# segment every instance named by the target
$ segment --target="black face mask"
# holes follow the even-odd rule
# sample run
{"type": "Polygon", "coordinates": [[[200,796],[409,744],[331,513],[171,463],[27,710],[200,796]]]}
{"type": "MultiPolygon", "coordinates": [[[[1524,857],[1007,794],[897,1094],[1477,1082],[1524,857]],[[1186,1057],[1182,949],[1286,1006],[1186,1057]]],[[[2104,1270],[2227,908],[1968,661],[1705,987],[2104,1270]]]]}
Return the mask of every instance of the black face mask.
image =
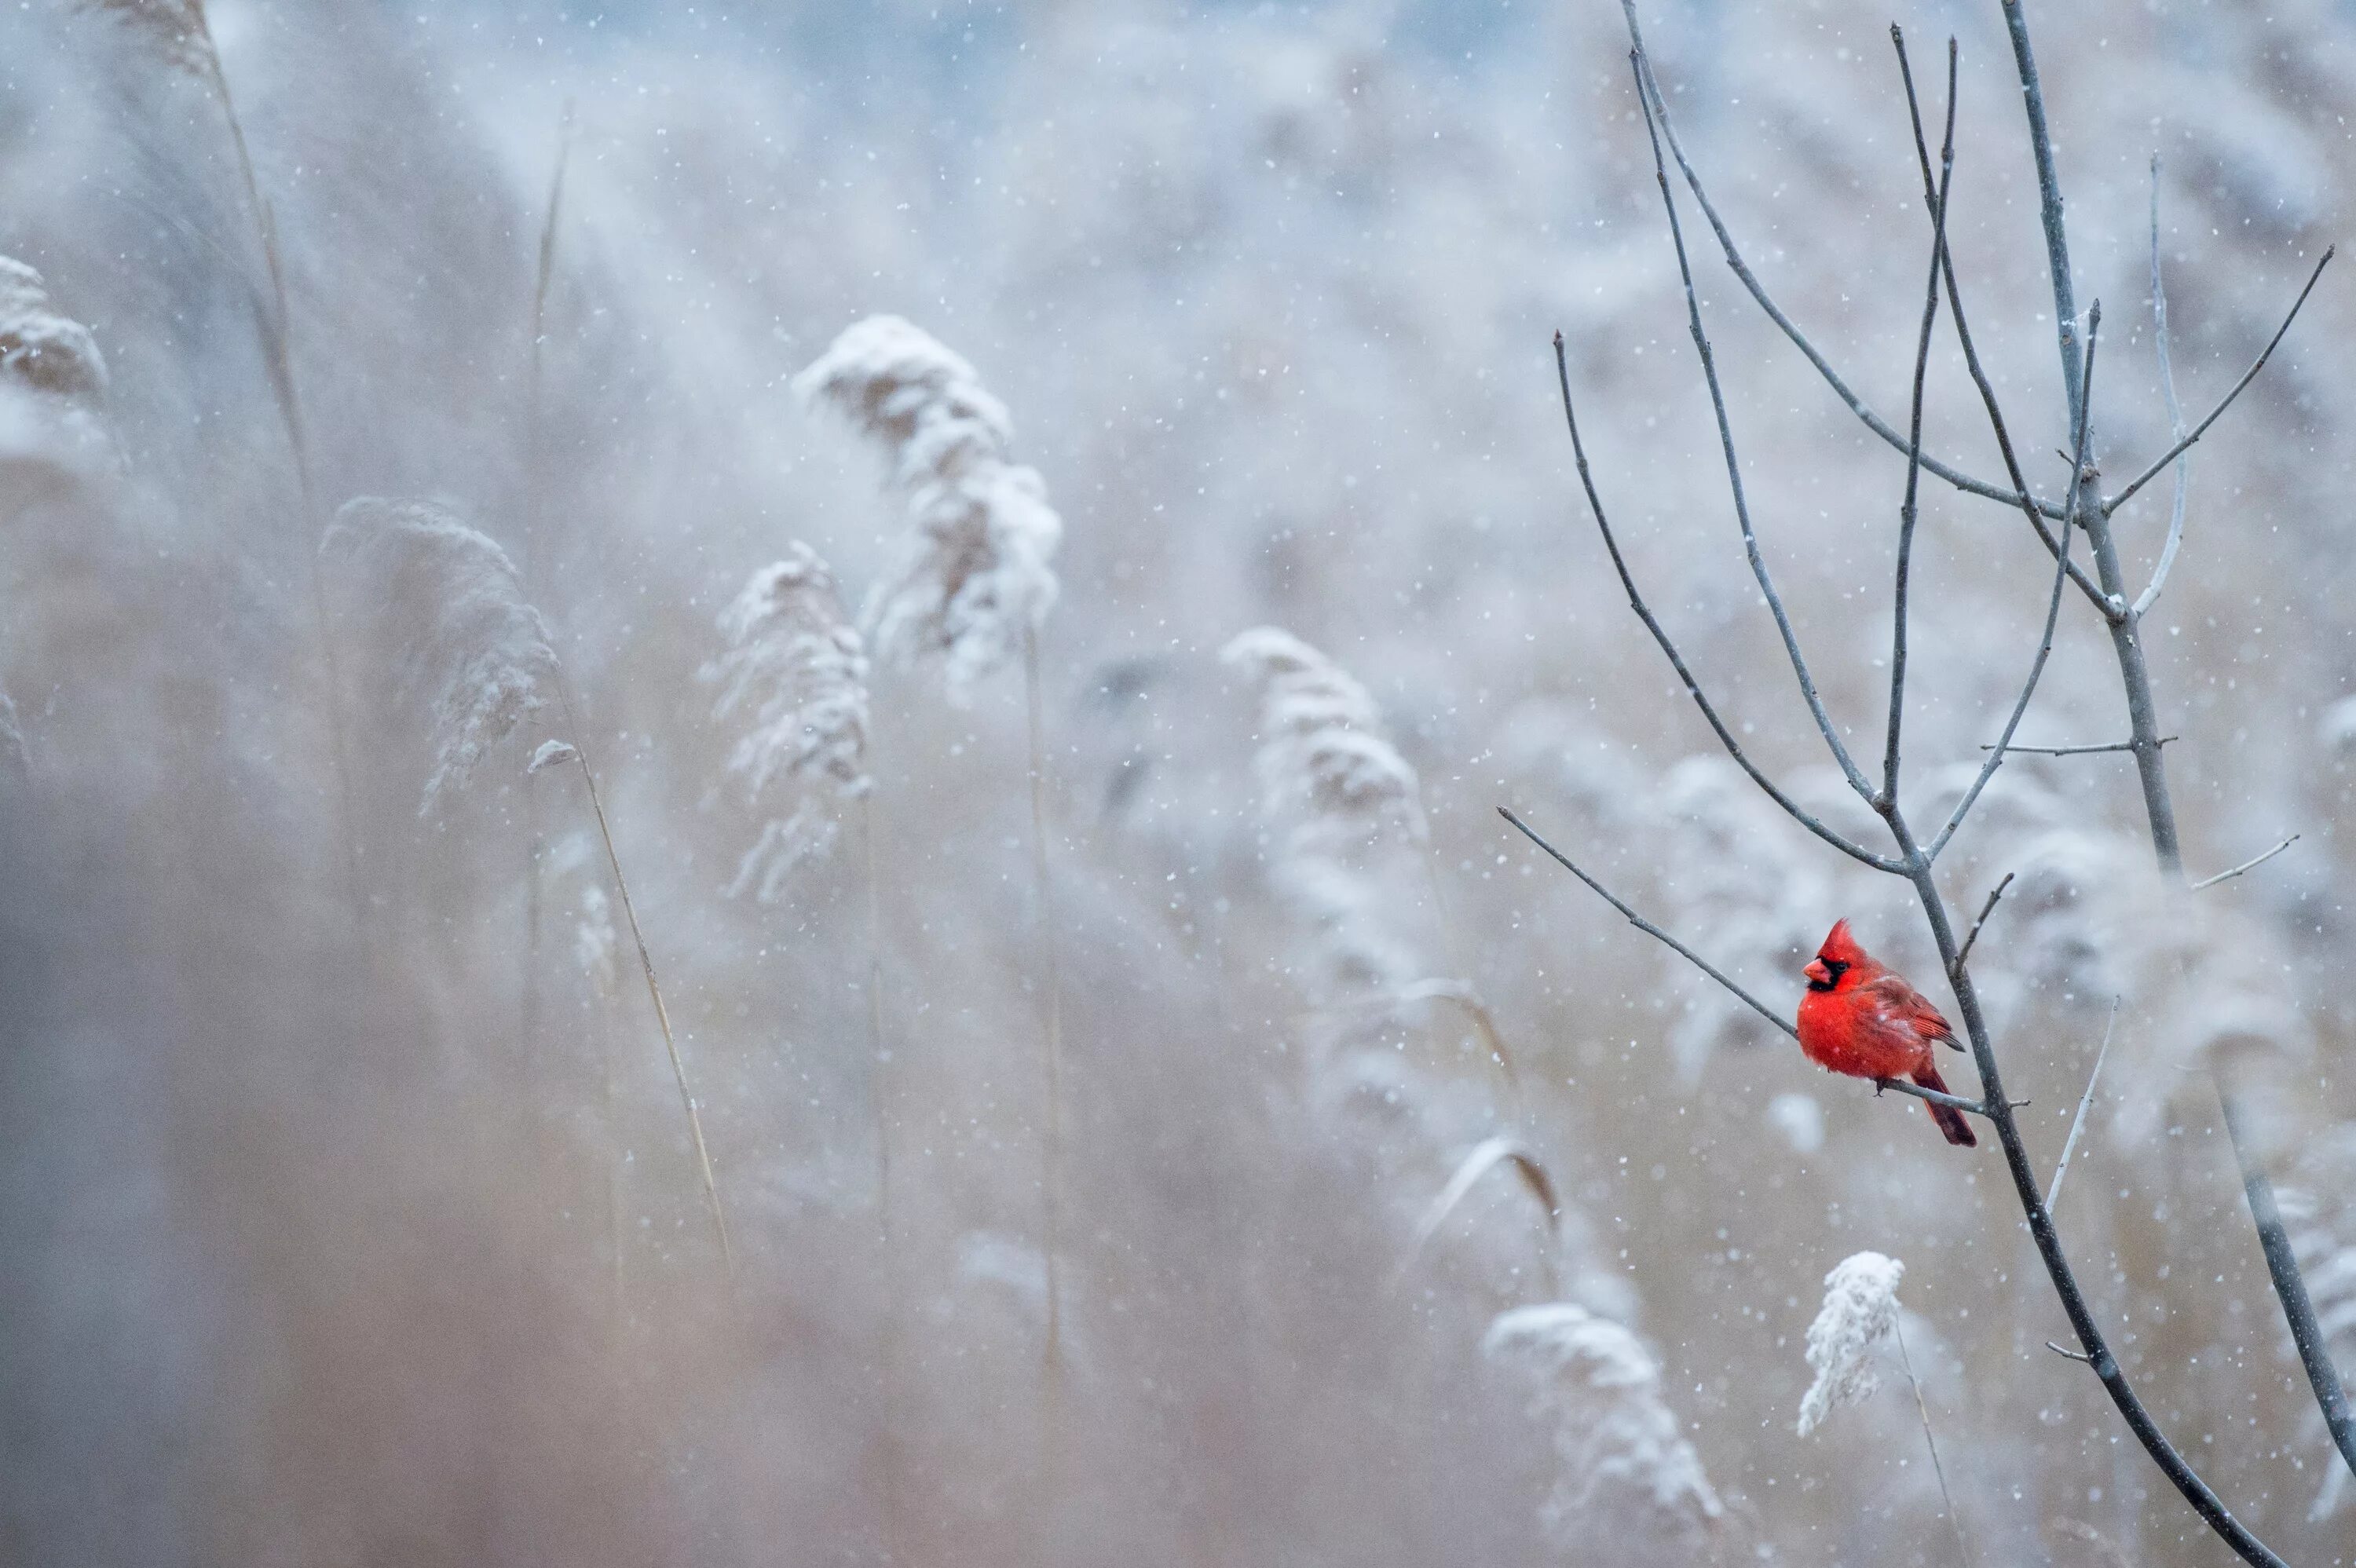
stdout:
{"type": "Polygon", "coordinates": [[[1853,965],[1847,962],[1831,959],[1819,955],[1818,961],[1827,972],[1827,978],[1821,980],[1809,979],[1807,989],[1817,992],[1828,992],[1836,988],[1839,981],[1853,965]]]}

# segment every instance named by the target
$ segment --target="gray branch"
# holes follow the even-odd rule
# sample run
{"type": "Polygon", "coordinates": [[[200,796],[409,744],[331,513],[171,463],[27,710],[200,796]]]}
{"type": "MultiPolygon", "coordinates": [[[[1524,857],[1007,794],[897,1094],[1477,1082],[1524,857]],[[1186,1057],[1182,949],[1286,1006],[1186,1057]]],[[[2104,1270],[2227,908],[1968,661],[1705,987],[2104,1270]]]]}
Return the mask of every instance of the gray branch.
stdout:
{"type": "Polygon", "coordinates": [[[1632,50],[1630,59],[1655,164],[1656,180],[1663,198],[1685,295],[1689,330],[1700,360],[1712,403],[1735,512],[1749,564],[1773,618],[1803,695],[1819,731],[1845,776],[1862,799],[1874,802],[1877,793],[1856,764],[1829,717],[1798,643],[1794,630],[1763,559],[1750,514],[1730,419],[1710,343],[1703,325],[1674,194],[1666,175],[1654,96],[1648,91],[1641,50],[1632,50]]]}
{"type": "Polygon", "coordinates": [[[2198,441],[2255,379],[2288,330],[2337,251],[2335,246],[2327,248],[2277,330],[2243,376],[2200,423],[2119,492],[2101,504],[2104,516],[2112,514],[2198,441]]]}
{"type": "Polygon", "coordinates": [[[1632,608],[1663,650],[1686,689],[1729,753],[1758,787],[1803,827],[1845,854],[1878,869],[1894,873],[1897,864],[1850,841],[1798,805],[1753,763],[1697,682],[1669,634],[1650,610],[1633,581],[1601,501],[1579,429],[1569,380],[1564,340],[1558,331],[1553,340],[1561,399],[1573,447],[1576,468],[1590,510],[1632,608]]]}
{"type": "MultiPolygon", "coordinates": [[[[1622,0],[1630,34],[1660,121],[1660,128],[1685,182],[1719,242],[1726,263],[1762,311],[1807,359],[1837,396],[1869,430],[1898,452],[1908,452],[1910,443],[1860,399],[1793,320],[1780,308],[1745,261],[1684,150],[1655,80],[1631,0],[1622,0]]],[[[2015,493],[1962,472],[1952,465],[1925,454],[1922,465],[1935,476],[1966,493],[2005,502],[2016,500],[2015,493]]],[[[2059,517],[2062,510],[2059,503],[2040,500],[2037,504],[2047,516],[2059,517]]]]}

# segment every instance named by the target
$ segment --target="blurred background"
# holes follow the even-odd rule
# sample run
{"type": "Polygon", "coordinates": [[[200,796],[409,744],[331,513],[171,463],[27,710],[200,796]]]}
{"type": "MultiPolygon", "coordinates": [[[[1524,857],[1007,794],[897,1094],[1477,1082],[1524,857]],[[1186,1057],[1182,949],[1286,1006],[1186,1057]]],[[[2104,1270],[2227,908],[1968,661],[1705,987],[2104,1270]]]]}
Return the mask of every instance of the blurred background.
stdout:
{"type": "MultiPolygon", "coordinates": [[[[14,698],[21,763],[0,773],[0,1556],[13,1563],[365,1564],[1951,1563],[1955,1560],[1903,1371],[1806,1439],[1794,1434],[1824,1275],[1872,1249],[1906,1264],[1904,1337],[1971,1549],[1984,1562],[2210,1563],[2223,1551],[2160,1481],[2068,1342],[1992,1142],[1954,1149],[1916,1106],[1827,1076],[1509,832],[1508,805],[1776,1007],[1837,917],[1927,982],[1938,963],[1906,889],[1828,850],[1762,800],[1726,759],[1632,615],[1585,513],[1548,347],[1563,333],[1583,437],[1646,593],[1754,755],[1793,793],[1862,837],[1876,825],[1831,771],[1743,561],[1627,62],[1618,7],[1512,4],[777,6],[217,1],[221,72],[272,209],[314,497],[304,497],[267,342],[268,270],[236,148],[177,6],[48,1],[0,12],[0,246],[88,326],[104,388],[16,377],[0,409],[0,685],[14,698]],[[1066,535],[1059,601],[1038,632],[1050,900],[1035,877],[1019,665],[958,705],[928,668],[878,667],[871,694],[879,941],[854,825],[769,903],[727,894],[763,818],[699,671],[723,646],[720,610],[792,539],[830,561],[854,608],[905,531],[873,444],[803,403],[791,378],[855,319],[905,315],[972,362],[1066,535]],[[423,815],[431,723],[387,678],[347,595],[327,621],[310,588],[328,516],[354,495],[445,497],[513,556],[576,705],[551,708],[423,815]],[[1412,771],[1428,840],[1403,816],[1318,888],[1285,875],[1290,829],[1261,809],[1272,733],[1250,671],[1221,662],[1237,634],[1285,628],[1361,681],[1412,771]],[[596,770],[702,1117],[736,1267],[723,1262],[653,1012],[576,771],[523,769],[547,738],[578,741],[596,770]],[[1623,1332],[1621,1385],[1484,1336],[1510,1309],[1562,1300],[1623,1332]],[[1419,1244],[1451,1171],[1483,1138],[1520,1136],[1551,1177],[1560,1217],[1505,1168],[1484,1174],[1419,1244]],[[1060,1152],[1048,1148],[1043,1018],[1061,999],[1060,1152]],[[1044,1215],[1059,1204],[1054,1363],[1044,1215]]],[[[2293,834],[2288,852],[2201,895],[2197,916],[2156,894],[2131,762],[2122,755],[2008,763],[1941,865],[1966,918],[2008,871],[2018,878],[1975,955],[2008,1085],[2050,1171],[2118,998],[2116,1029],[2058,1219],[2100,1319],[2164,1428],[2277,1551],[2301,1563],[2356,1561],[2336,1462],[2282,1327],[2204,1069],[2229,1054],[2263,1104],[2269,1157],[2346,1368],[2356,1369],[2356,1098],[2340,1068],[2356,1018],[2340,836],[2356,755],[2349,303],[2329,272],[2283,351],[2193,456],[2184,551],[2147,627],[2187,856],[2196,877],[2293,834]]],[[[1902,422],[1930,240],[1889,39],[1908,28],[1920,77],[1951,31],[1963,50],[1952,236],[1977,340],[2036,482],[2058,490],[2067,443],[2039,200],[1996,3],[1661,0],[1647,40],[1688,151],[1780,303],[1885,417],[1902,422]]],[[[2152,345],[2151,159],[2174,360],[2186,407],[2207,410],[2264,345],[2325,244],[2345,235],[2356,10],[2291,1],[2033,7],[2080,296],[2104,306],[2095,451],[2115,487],[2169,442],[2152,345]]],[[[1762,545],[1837,718],[1877,756],[1901,456],[1863,429],[1735,283],[1689,203],[1683,210],[1762,545]]],[[[1908,803],[1942,816],[1999,730],[2041,624],[2051,567],[2016,511],[1926,482],[1917,556],[1908,803]]],[[[2075,595],[2021,739],[2040,745],[2121,740],[2120,681],[2101,626],[2075,595]]],[[[1944,320],[1930,365],[1926,445],[1975,473],[2002,476],[1944,320]]],[[[2155,482],[2117,519],[2130,578],[2146,578],[2169,526],[2155,482]]]]}

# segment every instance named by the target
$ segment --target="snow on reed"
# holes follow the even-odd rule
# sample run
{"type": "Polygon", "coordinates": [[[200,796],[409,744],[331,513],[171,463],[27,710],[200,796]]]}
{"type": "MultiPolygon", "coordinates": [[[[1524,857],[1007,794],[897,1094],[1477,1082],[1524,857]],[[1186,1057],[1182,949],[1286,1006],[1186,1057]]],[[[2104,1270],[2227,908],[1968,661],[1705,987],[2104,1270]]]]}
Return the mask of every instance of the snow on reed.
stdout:
{"type": "Polygon", "coordinates": [[[86,472],[110,446],[100,411],[108,381],[105,362],[89,328],[56,310],[41,274],[20,261],[0,255],[0,464],[31,464],[77,473],[86,472]]]}
{"type": "Polygon", "coordinates": [[[1518,1369],[1532,1380],[1529,1415],[1552,1424],[1554,1450],[1559,1469],[1539,1517],[1550,1539],[1567,1552],[1581,1552],[1606,1540],[1622,1551],[1638,1541],[1693,1543],[1722,1516],[1723,1508],[1663,1394],[1659,1367],[1633,1334],[1619,1324],[1569,1303],[1515,1307],[1494,1319],[1482,1342],[1483,1353],[1493,1362],[1518,1369]]]}
{"type": "Polygon", "coordinates": [[[1895,1293],[1905,1268],[1900,1261],[1869,1250],[1847,1256],[1826,1275],[1823,1304],[1807,1334],[1805,1359],[1815,1378],[1803,1398],[1796,1429],[1803,1437],[1817,1427],[1835,1408],[1861,1402],[1879,1388],[1879,1375],[1871,1358],[1879,1344],[1895,1334],[1899,1309],[1895,1293]]]}
{"type": "Polygon", "coordinates": [[[425,706],[430,715],[435,761],[423,790],[419,815],[429,814],[444,790],[463,786],[489,751],[542,707],[558,670],[546,625],[523,595],[513,562],[497,543],[436,502],[359,496],[341,507],[321,547],[323,555],[347,570],[363,593],[372,631],[391,655],[393,673],[403,694],[425,706]]]}
{"type": "Polygon", "coordinates": [[[1054,604],[1059,587],[1052,564],[1063,531],[1037,471],[1008,461],[1012,419],[964,358],[903,318],[883,314],[855,323],[793,381],[803,400],[836,409],[887,452],[892,484],[906,496],[911,529],[895,560],[868,596],[861,618],[878,657],[905,666],[940,659],[948,697],[962,704],[975,684],[1016,656],[1054,604]]]}
{"type": "Polygon", "coordinates": [[[823,560],[806,545],[795,540],[782,560],[758,570],[718,620],[728,651],[701,669],[700,677],[721,688],[713,718],[751,721],[732,750],[728,764],[755,803],[774,792],[790,810],[769,818],[741,862],[730,893],[751,890],[762,903],[775,901],[796,868],[830,851],[839,833],[838,804],[865,795],[872,785],[864,768],[869,723],[868,666],[861,638],[843,615],[833,579],[823,560]]]}
{"type": "Polygon", "coordinates": [[[13,699],[5,689],[0,689],[0,768],[22,771],[27,764],[27,755],[17,709],[13,699]]]}
{"type": "Polygon", "coordinates": [[[1393,745],[1365,688],[1319,651],[1281,629],[1263,626],[1237,635],[1222,651],[1222,661],[1258,683],[1260,700],[1256,772],[1260,784],[1259,816],[1273,843],[1270,877],[1280,895],[1314,932],[1337,991],[1372,989],[1387,994],[1421,976],[1422,966],[1388,919],[1399,891],[1386,888],[1384,851],[1421,845],[1428,832],[1415,773],[1393,745]]]}
{"type": "Polygon", "coordinates": [[[11,258],[0,255],[0,375],[27,387],[70,400],[95,400],[103,395],[108,381],[104,361],[88,327],[55,311],[40,272],[11,258]]]}
{"type": "MultiPolygon", "coordinates": [[[[2314,1141],[2303,1154],[2291,1179],[2277,1190],[2278,1202],[2305,1279],[2328,1353],[2340,1369],[2356,1368],[2356,1123],[2342,1123],[2314,1141]]],[[[2309,1408],[2305,1413],[2306,1439],[2323,1471],[2324,1482],[2308,1512],[2317,1521],[2337,1511],[2351,1493],[2349,1471],[2334,1452],[2319,1410],[2309,1408]]]]}

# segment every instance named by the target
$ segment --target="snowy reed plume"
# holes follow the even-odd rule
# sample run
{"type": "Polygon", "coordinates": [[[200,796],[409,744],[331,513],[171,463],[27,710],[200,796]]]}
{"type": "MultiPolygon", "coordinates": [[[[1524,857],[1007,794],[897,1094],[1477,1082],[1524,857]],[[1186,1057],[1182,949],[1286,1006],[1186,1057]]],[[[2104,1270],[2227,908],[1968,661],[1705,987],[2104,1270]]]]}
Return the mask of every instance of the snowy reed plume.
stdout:
{"type": "Polygon", "coordinates": [[[892,484],[905,495],[912,528],[897,560],[872,592],[861,617],[879,657],[904,666],[941,659],[948,695],[962,703],[975,684],[1016,656],[1055,602],[1059,585],[1051,564],[1063,531],[1037,471],[1007,461],[1012,419],[965,359],[901,317],[877,315],[851,325],[794,381],[804,400],[835,408],[890,454],[892,484]]]}
{"type": "Polygon", "coordinates": [[[1804,1360],[1816,1375],[1803,1398],[1796,1431],[1803,1437],[1817,1428],[1835,1408],[1861,1402],[1879,1387],[1879,1378],[1871,1358],[1879,1344],[1895,1334],[1899,1309],[1895,1292],[1905,1268],[1901,1262],[1869,1251],[1851,1254],[1827,1275],[1821,1309],[1808,1330],[1804,1360]]]}
{"type": "Polygon", "coordinates": [[[843,615],[833,578],[824,561],[804,543],[794,541],[783,560],[758,570],[718,621],[729,649],[700,672],[702,679],[720,686],[714,719],[751,720],[731,752],[728,765],[756,804],[773,794],[788,810],[766,821],[755,844],[744,857],[729,892],[750,891],[764,904],[777,899],[797,867],[829,853],[839,834],[839,804],[864,795],[872,785],[864,768],[869,715],[866,659],[861,638],[843,615]]]}
{"type": "Polygon", "coordinates": [[[13,259],[0,255],[0,464],[30,463],[79,470],[97,457],[107,444],[100,412],[108,380],[104,360],[89,328],[56,310],[40,272],[13,259]]]}
{"type": "MultiPolygon", "coordinates": [[[[2340,1369],[2356,1368],[2356,1123],[2343,1123],[2315,1141],[2300,1159],[2294,1180],[2277,1189],[2278,1203],[2301,1264],[2328,1354],[2340,1369]]],[[[2318,1455],[2325,1480],[2308,1512],[2318,1521],[2337,1511],[2351,1493],[2349,1470],[2329,1453],[2330,1441],[2319,1410],[2304,1412],[2307,1442],[2318,1455]]]]}
{"type": "Polygon", "coordinates": [[[462,786],[489,751],[542,707],[557,669],[546,625],[523,595],[514,564],[497,543],[435,502],[360,497],[345,504],[321,546],[323,556],[344,566],[365,589],[373,633],[392,652],[394,674],[404,695],[424,706],[430,716],[435,759],[423,791],[419,815],[430,813],[444,789],[462,786]]]}
{"type": "Polygon", "coordinates": [[[1559,1470],[1539,1517],[1551,1541],[1568,1552],[1580,1553],[1610,1540],[1622,1551],[1637,1541],[1692,1546],[1722,1515],[1723,1508],[1663,1393],[1658,1365],[1629,1329],[1576,1306],[1559,1303],[1514,1308],[1495,1317],[1483,1340],[1483,1352],[1491,1361],[1515,1368],[1533,1380],[1529,1414],[1553,1425],[1553,1444],[1559,1470]]]}
{"type": "Polygon", "coordinates": [[[40,272],[11,258],[0,255],[0,374],[17,383],[70,400],[94,400],[103,395],[107,381],[105,364],[88,327],[55,311],[40,272]]]}
{"type": "Polygon", "coordinates": [[[1260,626],[1229,641],[1220,657],[1260,686],[1259,736],[1255,765],[1260,786],[1259,818],[1275,843],[1269,867],[1272,882],[1298,916],[1312,926],[1337,991],[1373,989],[1390,994],[1419,978],[1422,968],[1388,918],[1398,890],[1385,891],[1383,852],[1420,846],[1428,832],[1415,773],[1389,740],[1373,701],[1362,685],[1320,652],[1282,629],[1260,626]]]}

